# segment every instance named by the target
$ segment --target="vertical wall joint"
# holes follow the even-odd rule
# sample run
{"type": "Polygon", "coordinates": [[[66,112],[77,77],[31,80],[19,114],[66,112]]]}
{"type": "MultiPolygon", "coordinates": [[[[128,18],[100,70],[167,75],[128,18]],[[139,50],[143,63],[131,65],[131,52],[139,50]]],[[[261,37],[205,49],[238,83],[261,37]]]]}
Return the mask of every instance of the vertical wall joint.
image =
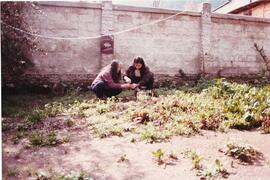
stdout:
{"type": "Polygon", "coordinates": [[[205,66],[206,62],[211,61],[211,4],[209,3],[203,3],[201,13],[201,46],[200,46],[201,48],[200,69],[202,75],[206,75],[205,74],[207,71],[205,66]]]}
{"type": "Polygon", "coordinates": [[[101,35],[102,35],[101,39],[101,43],[100,47],[101,51],[101,68],[107,65],[113,59],[114,47],[114,39],[112,35],[111,35],[113,32],[113,21],[114,23],[113,16],[113,8],[112,1],[110,0],[103,0],[102,3],[101,25],[101,35]]]}

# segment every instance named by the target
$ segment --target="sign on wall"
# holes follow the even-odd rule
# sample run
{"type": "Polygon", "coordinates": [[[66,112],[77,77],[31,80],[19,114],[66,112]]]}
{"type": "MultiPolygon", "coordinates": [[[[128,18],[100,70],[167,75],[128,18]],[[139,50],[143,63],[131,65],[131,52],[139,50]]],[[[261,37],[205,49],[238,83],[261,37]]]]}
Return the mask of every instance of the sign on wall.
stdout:
{"type": "Polygon", "coordinates": [[[102,36],[101,39],[101,53],[106,54],[113,54],[113,49],[114,45],[113,36],[102,36]]]}

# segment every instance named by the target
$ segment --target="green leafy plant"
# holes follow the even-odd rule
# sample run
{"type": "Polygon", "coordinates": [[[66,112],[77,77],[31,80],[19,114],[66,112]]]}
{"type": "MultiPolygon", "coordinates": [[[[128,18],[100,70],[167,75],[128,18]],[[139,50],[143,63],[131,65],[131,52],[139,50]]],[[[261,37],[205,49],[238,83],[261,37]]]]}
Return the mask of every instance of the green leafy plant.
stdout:
{"type": "Polygon", "coordinates": [[[164,163],[163,159],[162,159],[165,153],[164,152],[162,149],[157,149],[157,150],[152,152],[153,155],[156,159],[159,165],[163,164],[164,163]]]}
{"type": "Polygon", "coordinates": [[[56,138],[58,137],[56,136],[55,132],[52,132],[48,134],[38,133],[40,132],[34,132],[30,134],[28,140],[29,138],[30,145],[35,146],[54,146],[58,144],[62,143],[62,141],[56,138]]]}
{"type": "Polygon", "coordinates": [[[187,157],[191,158],[193,166],[193,168],[197,169],[201,169],[202,167],[201,161],[203,160],[203,157],[199,155],[194,151],[190,150],[188,150],[184,152],[184,155],[187,157]]]}
{"type": "Polygon", "coordinates": [[[46,104],[44,107],[45,107],[44,110],[45,115],[49,117],[54,117],[58,114],[63,112],[64,111],[64,107],[63,103],[55,101],[56,102],[46,104]]]}
{"type": "Polygon", "coordinates": [[[27,120],[34,123],[39,122],[43,117],[44,119],[44,112],[42,110],[36,109],[37,110],[33,110],[27,117],[27,120]]]}
{"type": "Polygon", "coordinates": [[[262,155],[262,153],[257,150],[253,147],[247,144],[241,144],[234,142],[229,142],[225,151],[224,151],[226,155],[230,156],[239,160],[242,162],[252,164],[254,160],[255,160],[261,157],[262,155]]]}
{"type": "Polygon", "coordinates": [[[216,159],[213,165],[211,166],[213,167],[207,168],[203,168],[203,169],[199,171],[197,175],[201,176],[201,179],[212,179],[225,178],[229,178],[227,177],[231,174],[223,167],[223,165],[220,160],[216,159]]]}

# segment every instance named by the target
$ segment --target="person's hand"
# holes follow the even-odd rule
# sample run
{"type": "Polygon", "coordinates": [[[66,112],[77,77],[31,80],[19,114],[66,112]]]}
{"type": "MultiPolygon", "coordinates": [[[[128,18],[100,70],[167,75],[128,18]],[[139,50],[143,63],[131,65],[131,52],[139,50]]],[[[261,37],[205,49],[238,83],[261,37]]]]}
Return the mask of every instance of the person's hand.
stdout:
{"type": "Polygon", "coordinates": [[[121,88],[128,89],[126,88],[131,88],[133,86],[129,83],[124,83],[126,84],[122,84],[121,87],[121,88]]]}
{"type": "Polygon", "coordinates": [[[129,77],[125,76],[124,75],[124,80],[125,82],[130,84],[131,83],[131,79],[129,77]]]}
{"type": "Polygon", "coordinates": [[[133,83],[131,87],[133,89],[135,89],[139,87],[139,84],[137,84],[133,83]]]}

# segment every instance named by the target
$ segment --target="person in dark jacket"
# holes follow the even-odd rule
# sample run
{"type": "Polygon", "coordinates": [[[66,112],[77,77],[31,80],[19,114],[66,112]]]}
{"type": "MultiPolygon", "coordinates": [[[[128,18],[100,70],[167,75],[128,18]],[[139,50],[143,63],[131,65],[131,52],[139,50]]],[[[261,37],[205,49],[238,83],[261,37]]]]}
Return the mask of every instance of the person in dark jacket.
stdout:
{"type": "Polygon", "coordinates": [[[92,83],[90,87],[91,90],[95,93],[98,98],[110,97],[115,96],[121,93],[122,91],[122,89],[127,89],[133,87],[130,83],[120,83],[121,77],[121,72],[122,64],[117,60],[113,60],[110,64],[103,68],[92,83]]]}
{"type": "Polygon", "coordinates": [[[153,88],[154,78],[154,74],[150,71],[149,67],[146,66],[144,61],[142,57],[136,57],[133,62],[133,65],[128,68],[126,72],[127,77],[131,79],[132,87],[133,88],[148,89],[148,90],[153,88]]]}

